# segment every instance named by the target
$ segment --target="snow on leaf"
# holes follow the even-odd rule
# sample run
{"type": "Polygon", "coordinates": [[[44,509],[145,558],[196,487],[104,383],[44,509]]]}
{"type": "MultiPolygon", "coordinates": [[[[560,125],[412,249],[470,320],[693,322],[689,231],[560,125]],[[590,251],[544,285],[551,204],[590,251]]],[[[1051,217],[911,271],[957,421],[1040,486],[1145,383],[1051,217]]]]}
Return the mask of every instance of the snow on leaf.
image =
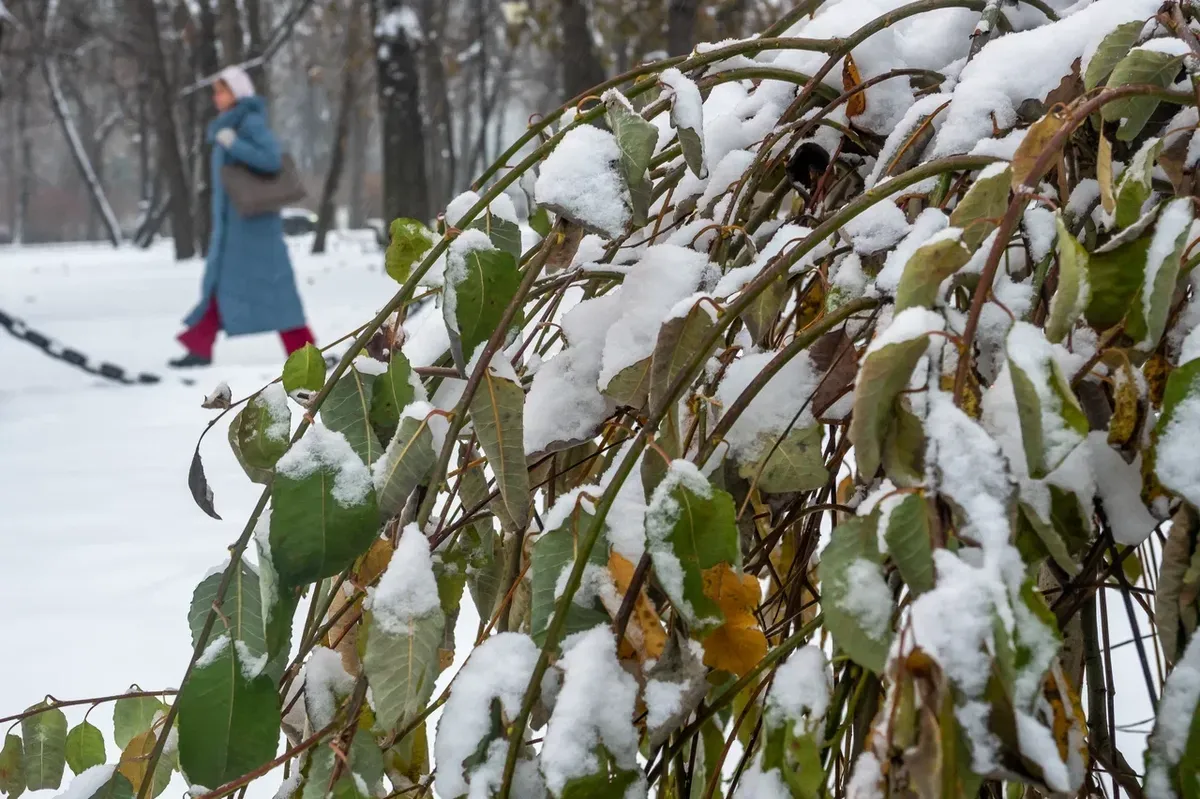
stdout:
{"type": "MultiPolygon", "coordinates": [[[[443,312],[456,365],[463,373],[479,347],[487,342],[499,325],[508,305],[516,293],[522,277],[512,253],[494,249],[487,235],[479,231],[472,230],[463,233],[450,248],[445,275],[445,292],[443,312]]],[[[514,326],[520,323],[519,314],[514,320],[514,326]]]]}
{"type": "Polygon", "coordinates": [[[894,401],[907,386],[917,364],[928,348],[930,331],[943,331],[946,322],[941,315],[922,307],[911,307],[897,314],[889,327],[876,337],[869,346],[856,380],[855,403],[849,434],[855,448],[855,460],[860,474],[867,478],[873,477],[881,462],[881,453],[890,422],[894,401]]]}
{"type": "Polygon", "coordinates": [[[646,173],[657,142],[657,129],[638,114],[623,95],[614,88],[604,92],[603,99],[606,109],[606,120],[615,137],[620,153],[619,165],[629,191],[632,209],[632,222],[637,226],[646,224],[651,195],[652,185],[646,173]]]}
{"type": "Polygon", "coordinates": [[[272,759],[277,751],[280,728],[280,700],[273,680],[263,673],[251,678],[245,674],[236,646],[224,646],[212,657],[197,663],[189,679],[185,682],[177,699],[180,766],[191,784],[219,786],[244,775],[272,759]]]}
{"type": "Polygon", "coordinates": [[[703,137],[704,128],[703,119],[703,101],[699,90],[695,83],[685,76],[676,68],[672,67],[661,72],[657,78],[671,91],[671,121],[675,127],[684,158],[688,167],[697,178],[704,179],[709,175],[704,162],[703,137]]]}
{"type": "Polygon", "coordinates": [[[569,130],[543,163],[535,187],[536,201],[590,230],[612,239],[620,236],[633,217],[631,194],[620,167],[622,152],[615,135],[590,125],[581,125],[569,130]]]}
{"type": "Polygon", "coordinates": [[[291,425],[291,412],[283,387],[276,383],[269,386],[253,397],[231,421],[228,432],[229,444],[243,470],[252,481],[263,484],[268,483],[276,464],[288,448],[291,425]]]}
{"type": "Polygon", "coordinates": [[[1077,320],[1082,316],[1090,301],[1091,287],[1088,278],[1089,253],[1070,232],[1064,223],[1062,215],[1058,214],[1056,218],[1059,273],[1057,287],[1051,301],[1045,329],[1047,339],[1053,343],[1060,343],[1073,328],[1077,320]]]}
{"type": "Polygon", "coordinates": [[[837,646],[858,664],[876,673],[883,672],[891,639],[890,620],[892,605],[891,593],[884,582],[878,565],[882,559],[877,547],[877,536],[874,520],[855,517],[840,524],[831,534],[830,542],[822,552],[819,570],[823,610],[828,628],[837,646]]]}
{"type": "Polygon", "coordinates": [[[679,458],[671,462],[666,475],[656,488],[646,510],[646,532],[655,572],[676,608],[688,621],[694,632],[702,636],[719,626],[723,620],[722,608],[704,590],[704,572],[722,563],[740,568],[740,552],[732,496],[713,487],[694,464],[679,458]]]}
{"type": "Polygon", "coordinates": [[[1159,215],[1147,254],[1142,288],[1126,320],[1126,332],[1134,339],[1136,348],[1143,353],[1152,352],[1158,345],[1165,330],[1180,271],[1182,257],[1194,216],[1191,200],[1186,197],[1169,202],[1159,215]]]}
{"type": "Polygon", "coordinates": [[[1012,171],[1012,166],[1000,163],[983,170],[950,215],[950,226],[962,229],[962,241],[965,247],[972,251],[979,247],[996,227],[1007,209],[1012,171]]]}
{"type": "Polygon", "coordinates": [[[621,666],[616,657],[616,643],[609,625],[603,624],[566,640],[561,664],[566,676],[556,699],[540,754],[541,768],[550,791],[555,797],[622,795],[614,783],[625,786],[642,778],[637,769],[638,734],[632,723],[638,683],[621,666]],[[580,783],[606,785],[610,793],[585,791],[580,783]]]}
{"type": "Polygon", "coordinates": [[[1146,759],[1146,793],[1149,799],[1175,799],[1192,795],[1200,775],[1200,669],[1200,636],[1196,636],[1189,644],[1184,654],[1168,677],[1159,704],[1154,729],[1149,738],[1146,759]]]}
{"type": "Polygon", "coordinates": [[[339,573],[370,546],[378,530],[378,508],[371,473],[351,448],[345,437],[316,424],[279,461],[271,487],[272,509],[269,540],[273,564],[284,586],[291,588],[339,573]]]}
{"type": "Polygon", "coordinates": [[[494,739],[504,735],[506,729],[493,727],[493,706],[510,719],[516,717],[540,651],[527,635],[509,632],[494,634],[477,646],[451,685],[450,694],[438,724],[433,754],[438,765],[435,786],[439,796],[458,797],[468,793],[481,764],[469,765],[475,754],[482,751],[486,759],[490,746],[499,747],[501,759],[508,753],[505,741],[494,739]]]}
{"type": "Polygon", "coordinates": [[[1083,439],[1088,430],[1087,420],[1054,355],[1053,347],[1038,329],[1024,322],[1017,322],[1010,331],[1007,342],[1008,355],[1029,474],[1035,478],[1042,478],[1056,469],[1083,439]]]}
{"type": "Polygon", "coordinates": [[[1154,459],[1155,472],[1161,485],[1186,500],[1194,507],[1200,507],[1200,452],[1194,444],[1200,431],[1200,360],[1193,360],[1179,366],[1169,375],[1160,416],[1155,430],[1154,459]]]}
{"type": "MultiPolygon", "coordinates": [[[[943,281],[963,267],[971,259],[971,252],[965,239],[966,231],[952,226],[936,234],[914,252],[905,266],[896,290],[895,303],[897,314],[911,307],[933,306],[939,297],[943,281]]],[[[1004,187],[1007,194],[1007,183],[1004,187]]]]}
{"type": "MultiPolygon", "coordinates": [[[[266,635],[259,576],[244,559],[239,561],[221,604],[223,628],[234,640],[242,641],[256,657],[267,652],[266,635]]],[[[188,619],[192,634],[193,646],[198,642],[202,629],[216,599],[219,587],[223,579],[223,572],[216,572],[199,583],[194,591],[188,613],[188,619]]],[[[155,713],[166,708],[155,698],[121,700],[128,703],[122,711],[123,723],[119,728],[121,739],[147,730],[155,713]]]]}

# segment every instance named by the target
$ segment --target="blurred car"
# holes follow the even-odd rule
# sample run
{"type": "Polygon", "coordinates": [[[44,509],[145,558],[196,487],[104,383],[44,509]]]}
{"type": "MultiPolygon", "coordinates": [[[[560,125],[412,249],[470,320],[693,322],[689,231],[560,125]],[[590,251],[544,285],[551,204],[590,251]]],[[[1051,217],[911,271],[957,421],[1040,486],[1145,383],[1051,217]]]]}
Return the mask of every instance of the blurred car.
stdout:
{"type": "Polygon", "coordinates": [[[281,211],[284,236],[299,236],[315,232],[318,221],[318,215],[308,210],[300,208],[286,208],[281,211]]]}

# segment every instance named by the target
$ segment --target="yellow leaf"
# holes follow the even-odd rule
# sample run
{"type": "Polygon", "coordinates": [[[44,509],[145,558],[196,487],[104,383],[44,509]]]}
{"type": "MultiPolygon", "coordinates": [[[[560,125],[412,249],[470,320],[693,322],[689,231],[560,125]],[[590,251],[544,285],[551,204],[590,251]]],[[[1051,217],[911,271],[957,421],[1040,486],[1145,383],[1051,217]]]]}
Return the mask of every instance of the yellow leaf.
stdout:
{"type": "Polygon", "coordinates": [[[753,613],[759,602],[761,593],[759,583],[753,575],[738,575],[727,563],[721,563],[703,572],[703,588],[705,595],[717,603],[725,615],[725,622],[701,642],[705,652],[703,662],[707,666],[743,676],[767,654],[768,642],[753,613]]]}
{"type": "Polygon", "coordinates": [[[1077,785],[1081,783],[1089,761],[1088,747],[1086,742],[1087,728],[1079,696],[1065,676],[1060,665],[1056,661],[1047,672],[1043,681],[1043,695],[1051,708],[1052,716],[1052,731],[1060,759],[1067,764],[1071,785],[1077,785]]]}
{"type": "Polygon", "coordinates": [[[386,569],[390,562],[394,549],[390,540],[386,538],[380,538],[375,541],[367,552],[361,558],[356,573],[358,583],[363,586],[368,586],[376,582],[386,569]]]}
{"type": "Polygon", "coordinates": [[[1131,368],[1127,361],[1117,374],[1116,386],[1114,392],[1114,412],[1111,418],[1108,435],[1108,444],[1120,447],[1126,446],[1133,437],[1137,429],[1139,417],[1140,394],[1131,368]]]}
{"type": "MultiPolygon", "coordinates": [[[[643,588],[639,590],[623,643],[628,643],[640,661],[660,658],[666,645],[667,636],[656,611],[643,588]]],[[[624,596],[630,588],[635,568],[630,561],[614,551],[610,556],[608,565],[619,596],[624,596]]]]}
{"type": "MultiPolygon", "coordinates": [[[[849,91],[863,82],[862,78],[851,54],[848,53],[844,60],[842,78],[844,90],[849,91]]],[[[866,109],[866,100],[864,92],[859,91],[849,97],[846,108],[848,117],[854,117],[863,114],[866,109]]]]}
{"type": "Polygon", "coordinates": [[[1052,138],[1060,131],[1066,118],[1057,110],[1052,110],[1028,128],[1026,135],[1017,149],[1012,160],[1012,190],[1019,192],[1021,186],[1028,186],[1036,189],[1037,183],[1043,175],[1033,173],[1034,165],[1043,154],[1052,138]]]}
{"type": "Polygon", "coordinates": [[[1105,212],[1111,215],[1114,211],[1116,206],[1113,185],[1112,146],[1105,136],[1101,134],[1096,165],[1097,179],[1099,183],[1102,206],[1105,212]]]}
{"type": "Polygon", "coordinates": [[[132,739],[120,756],[118,771],[129,780],[133,787],[133,792],[136,797],[146,776],[149,760],[157,740],[157,733],[152,729],[141,734],[132,739]]]}
{"type": "Polygon", "coordinates": [[[1171,366],[1165,356],[1160,352],[1155,352],[1144,364],[1142,368],[1143,374],[1147,382],[1149,399],[1155,409],[1160,409],[1163,401],[1167,379],[1171,370],[1171,366]]]}

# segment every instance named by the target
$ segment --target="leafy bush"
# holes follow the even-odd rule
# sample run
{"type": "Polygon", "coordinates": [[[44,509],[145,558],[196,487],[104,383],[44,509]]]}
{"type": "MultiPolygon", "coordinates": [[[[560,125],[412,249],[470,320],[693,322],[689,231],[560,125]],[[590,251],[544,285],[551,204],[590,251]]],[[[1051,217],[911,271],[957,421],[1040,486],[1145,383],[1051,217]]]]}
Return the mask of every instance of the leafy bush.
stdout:
{"type": "MultiPolygon", "coordinates": [[[[262,496],[224,572],[199,584],[190,618],[196,651],[174,704],[128,695],[115,704],[121,763],[104,767],[91,725],[70,730],[56,702],[29,710],[0,753],[0,790],[58,787],[66,763],[77,773],[73,797],[154,795],[178,767],[204,799],[230,795],[284,762],[290,771],[280,795],[499,797],[777,797],[1093,793],[1111,789],[1154,799],[1195,795],[1200,761],[1197,535],[1200,531],[1200,345],[1195,304],[1198,44],[1185,3],[1133,0],[1062,2],[808,0],[760,37],[642,66],[536,123],[430,230],[414,219],[394,222],[386,269],[402,285],[328,377],[315,349],[293,355],[278,383],[240,404],[229,441],[262,496]],[[1117,677],[1162,697],[1142,779],[1118,749],[1111,693],[1117,677]],[[1115,591],[1134,631],[1143,673],[1114,674],[1104,595],[1115,591]],[[482,620],[473,643],[452,634],[466,600],[482,620]],[[446,690],[434,696],[435,681],[462,646],[473,650],[446,690]],[[1152,636],[1143,641],[1134,606],[1154,595],[1152,636]]],[[[200,507],[216,515],[197,449],[189,480],[200,507]]],[[[208,405],[233,410],[222,391],[208,405]]]]}

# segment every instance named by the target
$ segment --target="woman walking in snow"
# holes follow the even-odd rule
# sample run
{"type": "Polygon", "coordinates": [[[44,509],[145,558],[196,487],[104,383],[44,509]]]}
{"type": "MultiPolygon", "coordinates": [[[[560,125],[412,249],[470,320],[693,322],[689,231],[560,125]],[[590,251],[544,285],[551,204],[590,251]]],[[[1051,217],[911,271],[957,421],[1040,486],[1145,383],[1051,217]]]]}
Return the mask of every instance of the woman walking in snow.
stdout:
{"type": "Polygon", "coordinates": [[[215,338],[222,329],[229,337],[278,330],[288,355],[315,340],[306,323],[283,233],[281,215],[276,212],[243,217],[232,204],[222,180],[222,166],[232,163],[261,174],[276,175],[282,168],[282,148],[268,126],[264,100],[255,94],[253,83],[244,70],[234,65],[223,70],[213,87],[213,101],[219,114],[208,127],[207,137],[211,147],[212,229],[199,303],[183,322],[189,327],[177,337],[188,353],[170,362],[173,367],[208,366],[211,362],[215,338]]]}

